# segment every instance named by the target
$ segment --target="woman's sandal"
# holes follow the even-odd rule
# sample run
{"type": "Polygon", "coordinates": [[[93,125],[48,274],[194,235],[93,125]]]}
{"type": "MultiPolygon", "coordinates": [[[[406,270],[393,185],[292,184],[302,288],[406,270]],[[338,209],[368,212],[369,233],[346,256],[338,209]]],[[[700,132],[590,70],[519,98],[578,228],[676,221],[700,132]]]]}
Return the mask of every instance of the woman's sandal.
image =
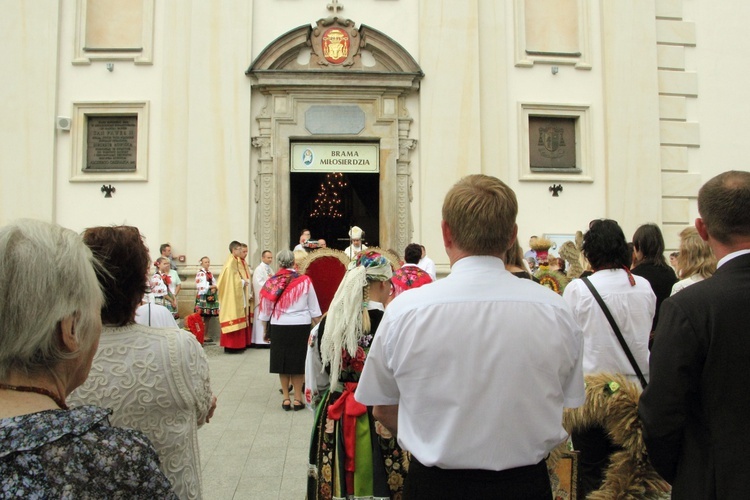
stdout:
{"type": "Polygon", "coordinates": [[[293,407],[292,405],[294,411],[299,411],[304,409],[305,408],[305,404],[301,401],[296,399],[294,401],[293,407]]]}
{"type": "Polygon", "coordinates": [[[292,409],[291,400],[289,399],[284,399],[282,403],[282,409],[285,411],[289,411],[292,409]]]}

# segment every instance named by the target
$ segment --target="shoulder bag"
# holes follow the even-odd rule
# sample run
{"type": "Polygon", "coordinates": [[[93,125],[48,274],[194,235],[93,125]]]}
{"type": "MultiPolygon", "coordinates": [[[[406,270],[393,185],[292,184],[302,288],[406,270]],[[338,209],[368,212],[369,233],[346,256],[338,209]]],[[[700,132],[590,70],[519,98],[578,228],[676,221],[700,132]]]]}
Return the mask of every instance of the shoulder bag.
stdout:
{"type": "Polygon", "coordinates": [[[644,376],[630,350],[621,332],[609,310],[599,293],[587,277],[582,278],[582,280],[586,285],[600,306],[612,328],[620,344],[626,355],[638,378],[643,389],[647,388],[647,382],[644,376]]]}

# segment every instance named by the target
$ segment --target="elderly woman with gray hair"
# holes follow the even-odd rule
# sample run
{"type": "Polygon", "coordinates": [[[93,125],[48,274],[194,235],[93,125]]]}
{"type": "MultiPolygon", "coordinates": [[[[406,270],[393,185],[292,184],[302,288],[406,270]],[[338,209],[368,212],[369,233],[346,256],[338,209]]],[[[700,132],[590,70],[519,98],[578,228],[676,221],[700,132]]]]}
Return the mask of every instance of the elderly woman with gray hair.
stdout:
{"type": "Polygon", "coordinates": [[[279,271],[266,281],[260,293],[259,319],[266,324],[265,339],[271,343],[270,362],[270,373],[279,373],[283,397],[282,409],[298,411],[304,409],[302,385],[304,381],[305,361],[307,350],[307,342],[311,326],[319,321],[321,312],[312,282],[308,276],[300,275],[294,267],[294,253],[289,250],[282,250],[276,255],[279,271]],[[289,398],[289,383],[293,386],[295,394],[294,405],[289,398]]]}
{"type": "Polygon", "coordinates": [[[55,498],[176,498],[168,480],[159,469],[159,459],[148,438],[139,431],[109,426],[111,410],[90,406],[68,409],[65,398],[86,380],[98,345],[102,328],[100,314],[103,298],[94,267],[99,266],[77,233],[53,224],[37,221],[23,220],[0,229],[0,380],[0,497],[55,498]],[[43,307],[29,307],[32,302],[43,303],[43,307]]]}

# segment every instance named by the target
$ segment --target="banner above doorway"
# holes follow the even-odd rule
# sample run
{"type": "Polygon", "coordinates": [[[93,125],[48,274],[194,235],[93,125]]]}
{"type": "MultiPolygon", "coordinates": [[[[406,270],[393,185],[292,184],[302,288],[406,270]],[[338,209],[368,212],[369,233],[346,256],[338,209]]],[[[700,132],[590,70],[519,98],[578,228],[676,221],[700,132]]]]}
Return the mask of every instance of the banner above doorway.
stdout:
{"type": "Polygon", "coordinates": [[[359,173],[379,173],[379,146],[375,143],[346,143],[312,142],[310,143],[292,143],[292,151],[291,172],[336,172],[359,173]]]}

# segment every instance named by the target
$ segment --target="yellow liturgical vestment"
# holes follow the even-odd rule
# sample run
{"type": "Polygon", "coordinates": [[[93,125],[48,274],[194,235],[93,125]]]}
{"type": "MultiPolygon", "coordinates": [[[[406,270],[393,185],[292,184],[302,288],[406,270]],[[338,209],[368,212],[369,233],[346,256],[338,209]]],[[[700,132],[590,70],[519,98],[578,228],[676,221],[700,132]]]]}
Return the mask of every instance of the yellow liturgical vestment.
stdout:
{"type": "Polygon", "coordinates": [[[222,271],[217,281],[220,310],[219,314],[221,333],[226,334],[245,329],[248,325],[248,310],[242,280],[249,284],[249,276],[240,258],[230,255],[223,267],[222,271]]]}

